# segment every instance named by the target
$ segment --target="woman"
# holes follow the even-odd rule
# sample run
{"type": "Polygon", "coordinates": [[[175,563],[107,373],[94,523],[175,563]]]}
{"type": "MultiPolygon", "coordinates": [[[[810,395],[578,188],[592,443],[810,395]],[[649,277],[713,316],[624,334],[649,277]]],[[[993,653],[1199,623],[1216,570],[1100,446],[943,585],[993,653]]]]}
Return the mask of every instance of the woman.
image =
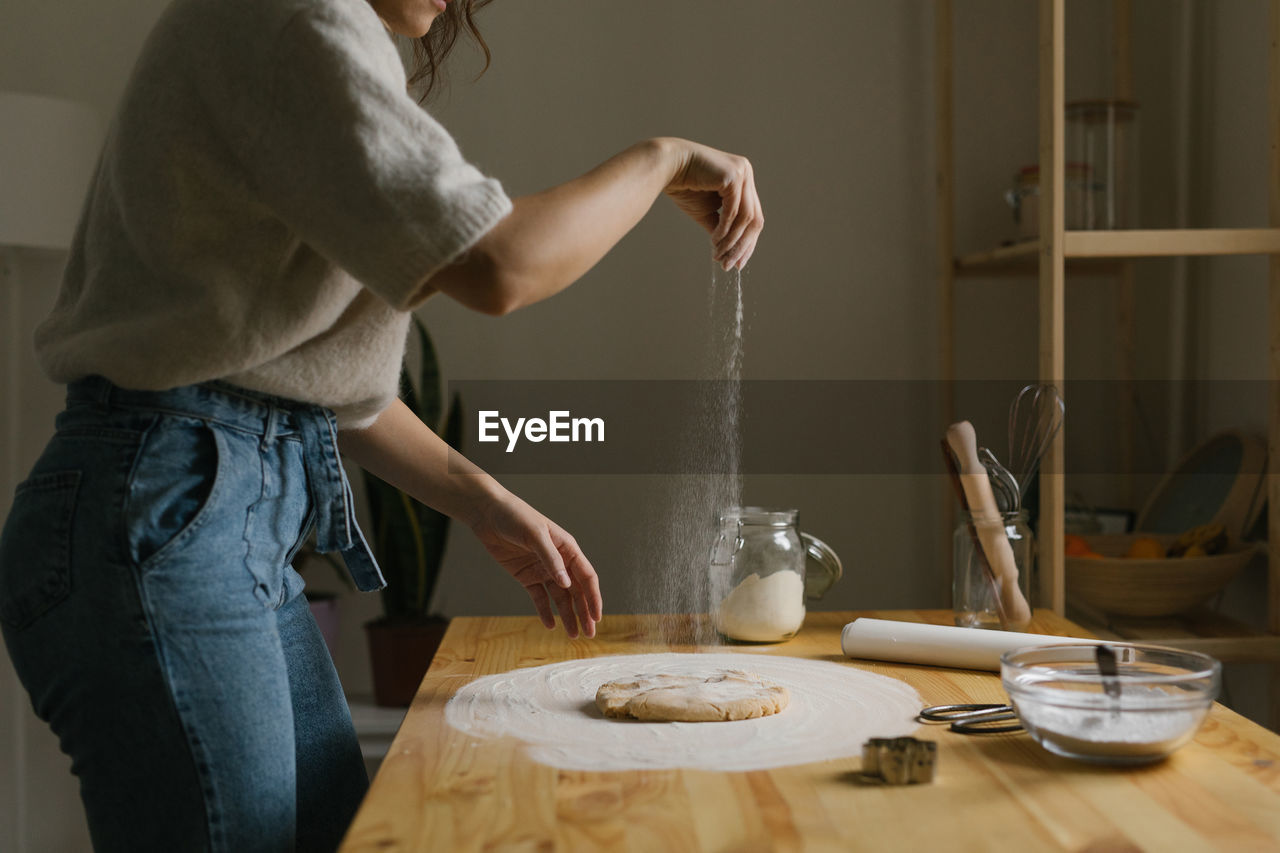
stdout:
{"type": "Polygon", "coordinates": [[[762,227],[761,209],[747,160],[676,138],[646,139],[564,185],[514,200],[464,160],[450,137],[408,94],[401,62],[387,31],[429,41],[428,77],[460,27],[471,27],[472,0],[175,0],[147,41],[109,134],[55,308],[36,334],[44,370],[69,388],[56,434],[17,494],[0,543],[0,614],[6,646],[38,714],[50,724],[74,763],[96,848],[104,850],[326,850],[335,847],[368,785],[345,699],[289,561],[312,529],[322,550],[340,551],[361,588],[377,589],[383,580],[356,524],[337,452],[467,525],[506,571],[524,586],[545,626],[554,627],[553,604],[569,636],[592,635],[603,610],[596,574],[571,535],[449,450],[395,395],[410,311],[436,291],[484,313],[502,314],[558,293],[592,267],[664,192],[710,232],[715,260],[730,268],[746,264],[762,227]]]}

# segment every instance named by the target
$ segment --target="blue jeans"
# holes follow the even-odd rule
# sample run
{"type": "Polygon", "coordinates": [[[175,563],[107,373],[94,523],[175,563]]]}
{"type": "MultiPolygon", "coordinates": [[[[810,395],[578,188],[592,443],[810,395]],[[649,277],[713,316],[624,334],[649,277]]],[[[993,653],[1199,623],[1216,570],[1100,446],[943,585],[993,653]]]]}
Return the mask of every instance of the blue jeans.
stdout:
{"type": "Polygon", "coordinates": [[[341,551],[361,588],[378,588],[382,580],[351,513],[349,487],[338,460],[333,415],[324,409],[212,383],[161,392],[126,391],[96,377],[70,384],[67,407],[57,418],[56,433],[17,494],[0,540],[0,621],[9,655],[38,715],[50,724],[77,775],[95,849],[106,851],[330,851],[337,846],[369,783],[341,686],[290,561],[313,528],[321,549],[341,551]]]}

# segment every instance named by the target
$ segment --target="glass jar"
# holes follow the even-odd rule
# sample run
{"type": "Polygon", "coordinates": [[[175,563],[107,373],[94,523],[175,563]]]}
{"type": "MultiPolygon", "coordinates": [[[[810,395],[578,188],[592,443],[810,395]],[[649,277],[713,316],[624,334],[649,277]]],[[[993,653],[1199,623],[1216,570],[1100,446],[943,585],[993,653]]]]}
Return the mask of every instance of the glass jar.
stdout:
{"type": "Polygon", "coordinates": [[[1086,230],[1132,228],[1137,226],[1138,156],[1138,105],[1131,101],[1103,99],[1073,101],[1066,105],[1066,156],[1068,160],[1084,164],[1088,169],[1092,190],[1084,195],[1085,207],[1083,221],[1078,227],[1086,230]]]}
{"type": "MultiPolygon", "coordinates": [[[[979,544],[970,513],[963,511],[953,535],[953,601],[954,621],[957,626],[999,629],[1003,628],[998,587],[979,544]]],[[[1012,551],[1017,572],[1018,587],[1028,604],[1032,603],[1032,580],[1035,558],[1034,536],[1027,523],[1026,510],[1015,513],[1004,513],[1001,520],[1012,551]]]]}
{"type": "MultiPolygon", "coordinates": [[[[1040,185],[1039,166],[1034,164],[1022,167],[1013,177],[1013,185],[1005,194],[1006,203],[1010,206],[1017,229],[1016,239],[1020,241],[1035,240],[1039,235],[1039,205],[1040,185]]],[[[1069,230],[1085,229],[1086,213],[1093,205],[1085,196],[1094,190],[1087,163],[1069,162],[1065,164],[1064,185],[1064,203],[1065,227],[1069,230]]]]}
{"type": "Polygon", "coordinates": [[[791,638],[799,631],[805,616],[805,598],[820,599],[842,574],[841,562],[830,546],[798,529],[798,510],[754,507],[734,507],[723,512],[718,519],[718,534],[710,556],[710,611],[717,631],[728,639],[746,642],[780,642],[791,638]]]}

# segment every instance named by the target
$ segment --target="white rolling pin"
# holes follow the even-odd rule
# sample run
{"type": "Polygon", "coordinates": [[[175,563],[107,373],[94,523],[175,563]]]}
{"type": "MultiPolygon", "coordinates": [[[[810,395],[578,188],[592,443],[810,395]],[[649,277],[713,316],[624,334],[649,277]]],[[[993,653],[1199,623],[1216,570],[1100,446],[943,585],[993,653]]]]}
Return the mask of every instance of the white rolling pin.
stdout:
{"type": "Polygon", "coordinates": [[[1100,641],[1066,637],[876,619],[863,617],[847,624],[842,631],[842,650],[847,657],[982,670],[999,671],[1001,653],[1016,648],[1067,643],[1096,644],[1100,641]]]}

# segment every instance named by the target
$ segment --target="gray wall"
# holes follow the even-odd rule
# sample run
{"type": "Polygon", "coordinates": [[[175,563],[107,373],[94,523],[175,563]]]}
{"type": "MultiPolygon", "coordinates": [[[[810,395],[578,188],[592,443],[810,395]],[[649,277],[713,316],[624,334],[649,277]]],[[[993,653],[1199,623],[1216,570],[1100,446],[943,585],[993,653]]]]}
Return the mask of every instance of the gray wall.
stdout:
{"type": "MultiPolygon", "coordinates": [[[[769,224],[746,277],[745,376],[754,379],[928,379],[938,376],[933,197],[932,6],[927,1],[821,0],[801,6],[763,0],[659,0],[649,3],[542,1],[495,4],[481,15],[495,65],[473,84],[474,57],[460,56],[451,93],[432,106],[469,156],[519,194],[569,178],[645,135],[680,135],[747,154],[754,163],[769,224]]],[[[423,308],[449,378],[689,378],[705,374],[706,303],[713,275],[704,234],[661,199],[651,214],[614,252],[569,292],[503,319],[485,318],[438,298],[423,308]]],[[[835,609],[946,606],[949,568],[941,515],[948,489],[933,476],[760,476],[745,481],[746,500],[799,507],[804,528],[826,539],[845,559],[847,575],[823,605],[835,609]]],[[[1021,0],[968,0],[957,4],[957,246],[963,251],[988,247],[1014,234],[1001,195],[1016,167],[1036,160],[1035,5],[1021,0]]],[[[1197,2],[1196,111],[1196,225],[1257,224],[1265,217],[1264,56],[1259,34],[1267,7],[1259,0],[1197,2]]],[[[140,41],[164,3],[12,0],[0,6],[0,88],[77,98],[110,115],[140,41]]],[[[506,484],[577,535],[603,577],[607,614],[652,608],[648,587],[663,534],[645,521],[680,494],[678,478],[630,476],[505,477],[506,484]]],[[[72,781],[50,735],[31,717],[3,662],[0,768],[25,750],[26,776],[0,776],[0,849],[17,849],[18,790],[41,791],[26,813],[28,850],[70,850],[86,846],[72,781]]],[[[1254,260],[1223,260],[1193,267],[1190,348],[1195,376],[1263,376],[1266,348],[1261,266],[1254,260]]],[[[959,374],[966,378],[1022,378],[1034,373],[1034,282],[1008,278],[964,282],[959,298],[959,374]]],[[[1139,0],[1138,96],[1144,103],[1144,175],[1152,225],[1168,212],[1175,3],[1139,0]]],[[[436,605],[448,615],[530,612],[525,597],[460,530],[451,543],[436,605]]],[[[1069,369],[1074,377],[1113,376],[1112,296],[1104,281],[1074,283],[1068,305],[1069,369]]],[[[1163,378],[1181,339],[1172,328],[1168,262],[1150,262],[1140,271],[1140,375],[1163,378]]],[[[1105,93],[1109,77],[1106,3],[1071,3],[1068,98],[1105,93]]],[[[19,365],[21,419],[18,439],[24,468],[46,438],[58,392],[26,360],[19,365]]],[[[377,613],[376,596],[349,599],[339,668],[353,693],[369,689],[360,624],[377,613]]],[[[19,325],[33,327],[53,296],[60,258],[25,260],[19,325]]],[[[1188,415],[1187,441],[1226,423],[1263,427],[1266,412],[1224,412],[1202,399],[1188,415]]],[[[936,442],[938,423],[912,423],[884,441],[936,442]]],[[[1106,479],[1084,485],[1096,503],[1117,501],[1123,487],[1106,479]]],[[[805,414],[797,412],[796,437],[803,441],[805,414]]]]}
{"type": "MultiPolygon", "coordinates": [[[[767,2],[552,3],[489,7],[482,23],[495,57],[493,68],[473,86],[459,73],[450,98],[435,107],[468,154],[521,194],[569,177],[647,135],[679,135],[748,155],[755,166],[768,225],[745,279],[745,377],[752,379],[917,379],[936,375],[930,73],[931,18],[927,4],[819,3],[799,15],[767,2]]],[[[694,378],[707,375],[706,339],[731,318],[706,318],[713,270],[704,233],[661,198],[648,218],[601,264],[566,293],[505,319],[482,318],[441,299],[423,309],[450,378],[694,378]]],[[[831,607],[942,605],[945,593],[933,538],[916,532],[934,526],[932,483],[908,477],[747,477],[746,502],[797,506],[806,529],[827,539],[850,562],[848,577],[829,598],[831,607]]],[[[637,579],[656,572],[665,530],[644,527],[645,509],[671,500],[681,484],[674,478],[623,476],[508,477],[509,486],[575,533],[603,576],[609,612],[655,609],[637,579]]],[[[464,535],[454,539],[437,604],[449,613],[527,611],[524,593],[490,567],[481,550],[464,535]]],[[[795,437],[803,438],[806,412],[795,412],[795,437]]],[[[908,422],[902,427],[919,436],[932,425],[908,422]]]]}

